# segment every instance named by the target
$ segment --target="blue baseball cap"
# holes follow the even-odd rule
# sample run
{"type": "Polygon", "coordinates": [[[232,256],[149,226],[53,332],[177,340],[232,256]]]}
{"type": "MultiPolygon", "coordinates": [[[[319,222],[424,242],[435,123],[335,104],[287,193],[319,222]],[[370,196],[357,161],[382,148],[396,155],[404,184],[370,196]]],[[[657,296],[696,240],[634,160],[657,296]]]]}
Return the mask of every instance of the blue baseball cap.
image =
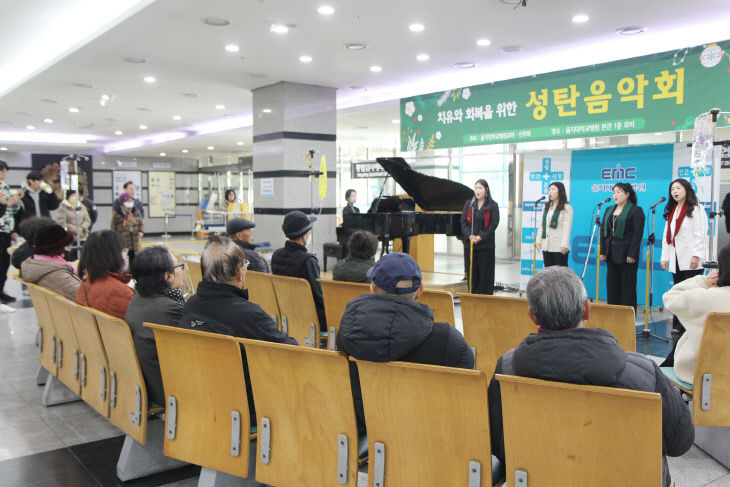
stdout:
{"type": "Polygon", "coordinates": [[[398,295],[411,293],[418,290],[422,281],[422,275],[419,267],[415,260],[408,254],[395,252],[386,255],[381,258],[368,270],[367,275],[377,287],[389,294],[394,294],[398,295]]]}

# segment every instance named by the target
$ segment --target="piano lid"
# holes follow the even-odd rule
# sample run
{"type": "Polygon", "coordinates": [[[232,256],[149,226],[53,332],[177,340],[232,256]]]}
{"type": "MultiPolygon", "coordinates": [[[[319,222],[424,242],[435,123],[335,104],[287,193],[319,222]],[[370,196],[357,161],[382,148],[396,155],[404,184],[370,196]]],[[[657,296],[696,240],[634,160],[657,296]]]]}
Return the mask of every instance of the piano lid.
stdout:
{"type": "Polygon", "coordinates": [[[424,211],[462,211],[466,201],[471,199],[474,195],[473,190],[466,185],[446,179],[426,175],[413,170],[403,158],[399,157],[391,158],[377,158],[376,160],[415,201],[424,211]]]}

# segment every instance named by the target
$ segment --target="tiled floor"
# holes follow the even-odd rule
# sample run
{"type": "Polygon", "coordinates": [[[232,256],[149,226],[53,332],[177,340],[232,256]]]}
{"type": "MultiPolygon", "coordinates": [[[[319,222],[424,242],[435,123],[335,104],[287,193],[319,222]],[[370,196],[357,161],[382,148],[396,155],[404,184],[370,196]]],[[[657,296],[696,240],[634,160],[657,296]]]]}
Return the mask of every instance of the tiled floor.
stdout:
{"type": "MultiPolygon", "coordinates": [[[[193,466],[123,484],[115,477],[115,466],[122,443],[122,432],[81,401],[44,408],[41,403],[43,388],[34,384],[38,361],[38,352],[35,345],[36,319],[28,299],[13,304],[19,310],[12,314],[0,314],[0,487],[35,486],[159,486],[163,485],[191,487],[197,484],[198,468],[193,466]]],[[[694,446],[689,452],[681,457],[669,459],[670,469],[679,487],[730,487],[730,471],[694,446]]],[[[639,338],[637,344],[638,351],[657,357],[665,356],[671,345],[656,340],[639,338]]],[[[497,280],[512,286],[519,282],[519,271],[517,263],[501,262],[497,265],[497,280]]],[[[658,335],[666,336],[669,315],[654,310],[653,317],[657,322],[652,329],[658,335]]],[[[460,268],[459,259],[437,256],[439,267],[458,273],[460,268]]],[[[11,278],[5,288],[9,294],[21,297],[20,285],[11,278]]],[[[200,242],[185,242],[174,246],[182,249],[197,250],[201,248],[200,242]]],[[[366,486],[367,476],[364,469],[359,475],[358,486],[366,486]]],[[[457,306],[457,319],[460,328],[460,314],[457,306]]],[[[643,314],[638,319],[643,326],[643,314]]]]}

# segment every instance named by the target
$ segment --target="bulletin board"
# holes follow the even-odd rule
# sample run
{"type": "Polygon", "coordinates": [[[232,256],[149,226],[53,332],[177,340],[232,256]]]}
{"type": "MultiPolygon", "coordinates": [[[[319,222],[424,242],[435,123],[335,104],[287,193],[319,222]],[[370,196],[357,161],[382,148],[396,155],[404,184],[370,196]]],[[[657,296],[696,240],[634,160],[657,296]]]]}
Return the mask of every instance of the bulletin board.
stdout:
{"type": "Polygon", "coordinates": [[[175,195],[176,189],[174,172],[158,172],[152,171],[148,173],[149,201],[149,216],[153,218],[158,217],[162,217],[175,214],[176,204],[175,195]]]}

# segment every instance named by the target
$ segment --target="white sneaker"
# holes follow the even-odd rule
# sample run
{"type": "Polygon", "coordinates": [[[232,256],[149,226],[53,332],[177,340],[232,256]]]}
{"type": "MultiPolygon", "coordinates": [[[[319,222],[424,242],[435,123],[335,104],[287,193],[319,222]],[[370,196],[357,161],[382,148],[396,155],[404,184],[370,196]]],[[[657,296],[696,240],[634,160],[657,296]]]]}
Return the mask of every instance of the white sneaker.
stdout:
{"type": "Polygon", "coordinates": [[[16,312],[16,309],[5,304],[0,304],[0,313],[12,313],[16,312]]]}

